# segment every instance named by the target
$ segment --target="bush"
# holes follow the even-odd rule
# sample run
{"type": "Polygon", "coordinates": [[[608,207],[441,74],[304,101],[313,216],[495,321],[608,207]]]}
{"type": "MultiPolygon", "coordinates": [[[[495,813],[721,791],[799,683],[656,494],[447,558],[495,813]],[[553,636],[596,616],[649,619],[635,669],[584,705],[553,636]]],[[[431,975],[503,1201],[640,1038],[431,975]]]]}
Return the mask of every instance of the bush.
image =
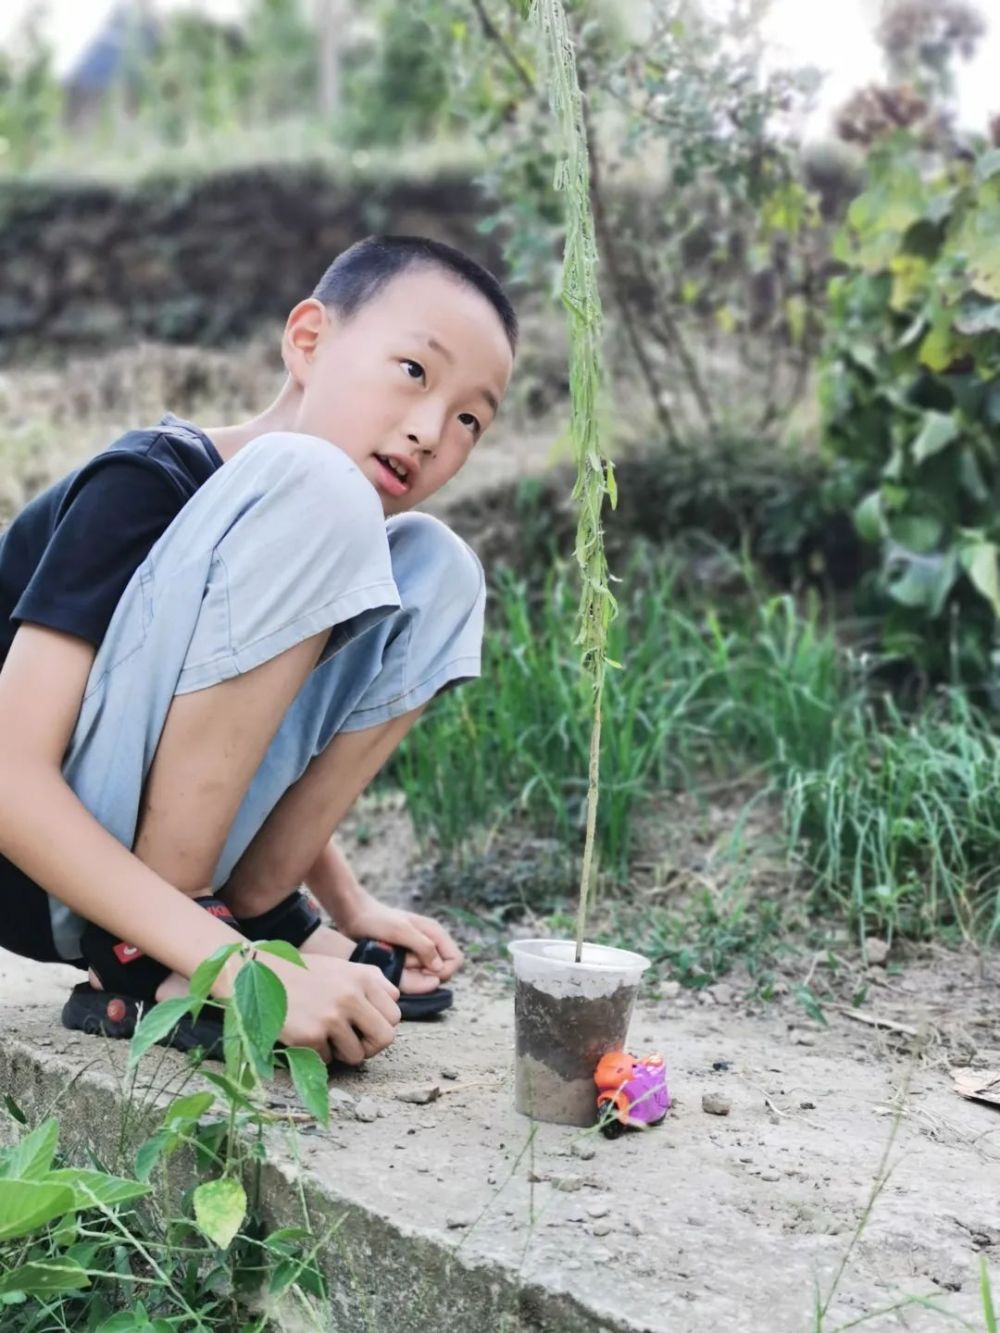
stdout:
{"type": "Polygon", "coordinates": [[[861,536],[881,549],[875,588],[886,652],[914,660],[933,675],[983,682],[996,667],[1000,608],[1000,280],[1000,150],[991,150],[929,166],[926,152],[902,134],[872,150],[867,189],[852,205],[835,251],[847,270],[831,283],[829,327],[822,372],[825,443],[836,459],[835,492],[856,504],[856,523],[861,536]]]}

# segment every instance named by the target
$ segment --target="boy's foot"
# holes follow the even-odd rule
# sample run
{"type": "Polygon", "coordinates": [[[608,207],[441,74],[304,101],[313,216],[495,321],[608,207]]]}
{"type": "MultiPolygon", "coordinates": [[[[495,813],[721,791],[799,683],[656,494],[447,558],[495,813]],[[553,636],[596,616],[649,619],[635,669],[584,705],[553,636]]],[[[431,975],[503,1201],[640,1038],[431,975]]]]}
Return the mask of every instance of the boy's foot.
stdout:
{"type": "Polygon", "coordinates": [[[402,960],[405,956],[404,950],[372,941],[355,942],[329,927],[320,925],[302,944],[300,950],[304,954],[323,954],[378,966],[400,990],[399,1007],[404,1020],[422,1020],[433,1016],[451,1007],[453,1000],[452,990],[440,985],[440,979],[431,970],[418,967],[406,967],[402,960]]]}
{"type": "MultiPolygon", "coordinates": [[[[349,959],[356,949],[356,942],[327,926],[319,926],[303,944],[300,951],[305,954],[312,953],[321,953],[336,957],[349,959]]],[[[398,986],[404,995],[422,995],[439,988],[440,980],[436,974],[422,967],[404,966],[398,986]]]]}

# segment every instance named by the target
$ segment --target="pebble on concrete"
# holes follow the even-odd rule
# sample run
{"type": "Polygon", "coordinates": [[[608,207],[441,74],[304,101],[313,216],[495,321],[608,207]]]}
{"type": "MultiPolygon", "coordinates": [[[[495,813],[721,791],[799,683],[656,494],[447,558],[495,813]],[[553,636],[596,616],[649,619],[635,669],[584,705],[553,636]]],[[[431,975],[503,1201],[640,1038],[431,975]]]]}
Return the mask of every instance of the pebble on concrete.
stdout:
{"type": "Polygon", "coordinates": [[[589,1139],[584,1139],[580,1140],[575,1140],[571,1146],[571,1152],[573,1156],[583,1160],[590,1160],[594,1158],[596,1154],[596,1148],[593,1142],[589,1139]]]}
{"type": "Polygon", "coordinates": [[[704,1093],[702,1099],[702,1109],[707,1114],[717,1116],[729,1116],[731,1109],[731,1103],[729,1099],[717,1093],[704,1093]]]}
{"type": "Polygon", "coordinates": [[[441,1096],[440,1086],[436,1085],[424,1085],[398,1091],[395,1095],[398,1101],[419,1105],[425,1105],[435,1101],[441,1096]]]}
{"type": "Polygon", "coordinates": [[[551,1182],[557,1190],[565,1192],[573,1192],[578,1190],[582,1187],[583,1181],[579,1176],[573,1175],[568,1175],[564,1176],[555,1176],[551,1177],[551,1182]]]}

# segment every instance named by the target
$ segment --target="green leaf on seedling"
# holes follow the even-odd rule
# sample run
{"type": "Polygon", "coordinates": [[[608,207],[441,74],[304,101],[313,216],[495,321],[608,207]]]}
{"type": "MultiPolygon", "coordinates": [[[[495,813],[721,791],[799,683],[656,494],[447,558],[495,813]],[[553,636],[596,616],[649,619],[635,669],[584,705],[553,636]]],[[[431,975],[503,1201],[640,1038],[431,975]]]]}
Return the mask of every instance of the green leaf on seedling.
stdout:
{"type": "Polygon", "coordinates": [[[20,1180],[0,1180],[0,1241],[21,1237],[41,1228],[74,1209],[74,1193],[67,1186],[20,1180]]]}
{"type": "Polygon", "coordinates": [[[328,1126],[330,1121],[330,1111],[328,1089],[329,1074],[326,1066],[318,1054],[313,1049],[291,1047],[283,1051],[297,1092],[302,1102],[323,1126],[328,1126]]]}
{"type": "Polygon", "coordinates": [[[197,1017],[203,1005],[209,997],[213,986],[223,968],[232,956],[240,951],[243,946],[238,941],[220,947],[201,963],[195,970],[189,983],[189,993],[191,1000],[193,1016],[197,1017]]]}
{"type": "Polygon", "coordinates": [[[913,445],[913,453],[916,463],[920,464],[941,451],[961,433],[959,424],[951,415],[929,410],[924,416],[924,424],[913,445]]]}
{"type": "Polygon", "coordinates": [[[170,1152],[175,1145],[174,1135],[167,1131],[162,1129],[140,1146],[136,1151],[134,1166],[135,1173],[139,1180],[148,1181],[156,1165],[165,1151],[170,1152]]]}
{"type": "Polygon", "coordinates": [[[244,1049],[246,1042],[239,1012],[234,1002],[230,1001],[226,1004],[224,1012],[223,1037],[224,1067],[227,1076],[234,1081],[238,1080],[244,1068],[244,1049]]]}
{"type": "Polygon", "coordinates": [[[274,955],[290,963],[304,968],[306,965],[298,949],[286,941],[280,940],[269,940],[255,943],[254,949],[274,955]]]}
{"type": "Polygon", "coordinates": [[[24,1180],[40,1180],[50,1169],[58,1142],[59,1128],[56,1118],[49,1118],[24,1137],[6,1154],[0,1174],[4,1178],[24,1180]]]}
{"type": "Polygon", "coordinates": [[[241,1087],[234,1078],[226,1074],[206,1069],[199,1070],[200,1075],[214,1084],[222,1091],[228,1101],[241,1109],[255,1113],[256,1108],[247,1094],[247,1090],[241,1087]]]}
{"type": "Polygon", "coordinates": [[[315,1238],[309,1230],[299,1227],[278,1228],[261,1241],[263,1247],[276,1254],[284,1256],[300,1248],[300,1242],[312,1242],[315,1238]]]}
{"type": "Polygon", "coordinates": [[[273,1047],[284,1024],[287,1013],[287,997],[284,986],[273,971],[259,962],[251,961],[243,965],[237,976],[234,986],[232,1003],[238,1014],[242,1034],[246,1043],[246,1053],[258,1077],[267,1078],[273,1070],[273,1047]]]}
{"type": "Polygon", "coordinates": [[[73,1191],[76,1210],[80,1210],[101,1205],[109,1207],[131,1201],[144,1196],[150,1192],[150,1186],[129,1179],[112,1176],[96,1170],[68,1168],[51,1172],[46,1179],[46,1183],[65,1185],[73,1191]]]}
{"type": "Polygon", "coordinates": [[[227,1249],[238,1232],[246,1214],[247,1201],[244,1189],[240,1182],[230,1177],[223,1177],[198,1186],[193,1195],[193,1207],[197,1224],[206,1237],[222,1249],[227,1249]]]}
{"type": "Polygon", "coordinates": [[[180,1019],[189,1013],[193,1002],[189,997],[179,997],[154,1004],[144,1015],[136,1029],[130,1043],[128,1062],[129,1069],[135,1067],[147,1050],[169,1034],[177,1024],[180,1019]]]}
{"type": "Polygon", "coordinates": [[[22,1292],[28,1295],[77,1290],[90,1286],[90,1278],[80,1265],[65,1258],[57,1260],[31,1262],[0,1275],[0,1296],[14,1292],[22,1292]]]}
{"type": "Polygon", "coordinates": [[[172,1322],[165,1319],[150,1320],[144,1304],[140,1302],[133,1311],[123,1311],[112,1316],[97,1328],[96,1333],[172,1333],[174,1326],[172,1322]]]}
{"type": "Polygon", "coordinates": [[[297,1279],[302,1267],[301,1261],[285,1257],[275,1266],[268,1283],[268,1291],[271,1296],[279,1295],[290,1287],[297,1279]]]}
{"type": "Polygon", "coordinates": [[[169,1105],[163,1119],[163,1127],[173,1129],[185,1129],[197,1122],[215,1103],[215,1094],[208,1092],[200,1092],[177,1098],[169,1105]]]}

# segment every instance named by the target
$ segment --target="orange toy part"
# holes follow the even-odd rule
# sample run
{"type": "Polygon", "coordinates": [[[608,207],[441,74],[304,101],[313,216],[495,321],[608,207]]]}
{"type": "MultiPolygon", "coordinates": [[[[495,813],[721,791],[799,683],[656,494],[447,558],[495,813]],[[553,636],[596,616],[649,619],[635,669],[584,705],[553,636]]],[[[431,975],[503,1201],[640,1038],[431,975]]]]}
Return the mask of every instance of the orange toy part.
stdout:
{"type": "Polygon", "coordinates": [[[614,1051],[604,1055],[599,1062],[594,1077],[598,1089],[618,1090],[630,1079],[635,1062],[634,1058],[626,1052],[614,1051]]]}

